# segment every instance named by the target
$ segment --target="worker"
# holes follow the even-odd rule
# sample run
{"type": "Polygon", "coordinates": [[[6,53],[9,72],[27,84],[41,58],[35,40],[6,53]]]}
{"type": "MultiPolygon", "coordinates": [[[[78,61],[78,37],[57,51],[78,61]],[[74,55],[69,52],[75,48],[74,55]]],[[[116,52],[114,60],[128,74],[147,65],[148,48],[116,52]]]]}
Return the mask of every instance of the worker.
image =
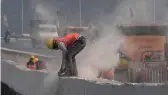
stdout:
{"type": "Polygon", "coordinates": [[[34,64],[36,64],[39,60],[36,56],[33,61],[34,64]]]}
{"type": "Polygon", "coordinates": [[[36,60],[34,56],[31,56],[29,60],[29,62],[28,60],[26,67],[27,65],[27,68],[34,70],[36,70],[36,63],[35,65],[36,61],[36,60]]]}
{"type": "Polygon", "coordinates": [[[47,69],[45,62],[42,62],[44,61],[37,59],[39,58],[34,59],[36,60],[36,69],[38,70],[47,69]]]}
{"type": "Polygon", "coordinates": [[[31,56],[29,61],[34,61],[32,60],[36,57],[35,56],[31,56]]]}
{"type": "Polygon", "coordinates": [[[28,65],[33,63],[33,59],[36,57],[33,56],[32,55],[26,65],[27,67],[28,65]]]}
{"type": "Polygon", "coordinates": [[[58,73],[58,76],[77,76],[77,69],[75,57],[81,50],[83,50],[86,44],[86,40],[84,36],[83,36],[78,33],[74,32],[74,33],[67,34],[63,37],[53,38],[49,38],[47,42],[47,45],[49,49],[59,50],[59,48],[62,52],[62,63],[61,68],[58,73]]]}
{"type": "Polygon", "coordinates": [[[101,70],[100,69],[99,74],[97,78],[98,78],[111,79],[109,80],[114,79],[114,72],[111,70],[101,70]]]}
{"type": "Polygon", "coordinates": [[[11,33],[10,32],[8,28],[5,33],[4,40],[5,40],[5,44],[9,44],[10,40],[11,33]]]}
{"type": "Polygon", "coordinates": [[[107,71],[109,72],[104,72],[104,76],[102,76],[106,79],[114,79],[114,72],[112,71],[107,71]]]}

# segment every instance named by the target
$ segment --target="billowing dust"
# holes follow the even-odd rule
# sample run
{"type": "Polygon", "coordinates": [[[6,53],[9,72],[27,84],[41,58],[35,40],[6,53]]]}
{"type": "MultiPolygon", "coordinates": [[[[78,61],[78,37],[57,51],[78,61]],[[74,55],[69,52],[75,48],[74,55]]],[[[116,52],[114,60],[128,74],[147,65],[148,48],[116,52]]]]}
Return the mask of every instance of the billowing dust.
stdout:
{"type": "Polygon", "coordinates": [[[79,75],[80,77],[89,78],[96,78],[99,74],[101,70],[115,70],[113,69],[117,66],[119,57],[118,54],[118,50],[120,45],[123,40],[123,37],[119,35],[114,35],[113,30],[114,32],[117,31],[113,29],[109,30],[112,32],[96,41],[97,42],[91,45],[86,47],[79,55],[80,59],[78,63],[78,69],[79,75]]]}
{"type": "Polygon", "coordinates": [[[117,65],[118,67],[119,60],[119,56],[118,51],[120,47],[120,45],[124,43],[124,36],[122,36],[121,32],[116,29],[116,25],[125,24],[125,25],[132,24],[153,24],[154,22],[153,11],[155,10],[150,10],[153,6],[151,1],[143,0],[126,0],[120,3],[120,4],[112,14],[108,15],[104,14],[104,16],[100,18],[100,23],[98,24],[102,26],[100,27],[103,27],[102,31],[100,31],[101,35],[104,35],[98,39],[95,44],[92,44],[92,45],[85,48],[85,50],[83,50],[79,57],[81,57],[78,63],[80,63],[78,67],[79,75],[80,77],[95,78],[99,75],[99,71],[102,70],[106,71],[107,70],[114,70],[117,65]]]}

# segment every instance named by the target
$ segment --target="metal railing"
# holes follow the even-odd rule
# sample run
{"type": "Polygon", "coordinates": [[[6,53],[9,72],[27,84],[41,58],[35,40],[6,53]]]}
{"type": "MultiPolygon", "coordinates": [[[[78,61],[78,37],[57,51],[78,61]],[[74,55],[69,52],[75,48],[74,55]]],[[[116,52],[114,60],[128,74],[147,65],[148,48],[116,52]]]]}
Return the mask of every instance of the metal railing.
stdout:
{"type": "Polygon", "coordinates": [[[135,82],[142,83],[140,82],[151,83],[167,83],[168,81],[168,70],[167,63],[165,61],[149,62],[144,63],[136,61],[133,61],[129,63],[128,66],[128,73],[129,81],[131,82],[135,82]]]}

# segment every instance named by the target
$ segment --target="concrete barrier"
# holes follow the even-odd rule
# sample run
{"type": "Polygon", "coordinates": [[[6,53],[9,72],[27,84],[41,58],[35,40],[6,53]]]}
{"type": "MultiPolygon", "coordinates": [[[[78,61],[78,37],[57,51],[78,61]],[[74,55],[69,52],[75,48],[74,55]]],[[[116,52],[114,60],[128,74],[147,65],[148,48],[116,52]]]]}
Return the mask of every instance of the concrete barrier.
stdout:
{"type": "Polygon", "coordinates": [[[144,84],[122,83],[115,81],[95,79],[96,80],[89,80],[77,78],[61,78],[55,77],[57,78],[50,78],[55,76],[55,74],[51,74],[51,72],[43,71],[32,71],[28,69],[23,66],[17,65],[13,62],[14,63],[10,62],[2,61],[2,81],[23,94],[30,95],[167,95],[168,93],[168,84],[144,84]]]}
{"type": "Polygon", "coordinates": [[[140,84],[122,83],[116,83],[116,81],[109,81],[103,80],[103,83],[101,80],[100,82],[94,81],[83,80],[67,78],[66,79],[62,78],[59,81],[59,87],[58,91],[56,95],[167,95],[168,93],[168,85],[166,84],[140,84]]]}
{"type": "Polygon", "coordinates": [[[32,56],[33,55],[38,57],[38,58],[43,60],[44,61],[49,62],[50,61],[51,62],[55,59],[60,59],[55,56],[51,56],[39,54],[31,52],[28,52],[16,50],[5,48],[1,47],[1,58],[8,59],[12,60],[18,63],[25,63],[29,60],[30,56],[32,56]]]}
{"type": "Polygon", "coordinates": [[[37,89],[37,87],[38,89],[41,83],[42,85],[44,78],[45,77],[47,76],[47,72],[44,71],[44,72],[30,70],[25,67],[26,66],[20,65],[16,65],[15,63],[3,61],[1,60],[2,64],[1,62],[2,69],[0,70],[2,71],[1,76],[3,82],[7,84],[15,90],[23,94],[23,95],[27,94],[25,95],[35,95],[35,93],[37,89]]]}
{"type": "Polygon", "coordinates": [[[6,84],[1,81],[1,92],[2,90],[1,95],[23,95],[21,94],[18,92],[17,92],[11,88],[6,84]]]}

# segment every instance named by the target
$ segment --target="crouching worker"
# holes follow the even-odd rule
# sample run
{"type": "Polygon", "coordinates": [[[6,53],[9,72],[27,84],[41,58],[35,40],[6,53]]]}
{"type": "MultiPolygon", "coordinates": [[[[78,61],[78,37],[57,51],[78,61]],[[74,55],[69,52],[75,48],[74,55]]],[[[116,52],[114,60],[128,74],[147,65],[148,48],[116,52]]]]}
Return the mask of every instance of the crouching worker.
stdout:
{"type": "Polygon", "coordinates": [[[62,50],[62,63],[61,68],[58,73],[58,76],[77,76],[77,69],[75,57],[81,50],[83,50],[86,44],[86,40],[85,37],[77,33],[70,33],[72,34],[68,34],[63,37],[59,38],[52,38],[54,39],[50,38],[48,39],[47,44],[48,48],[51,49],[58,50],[58,49],[62,50]]]}
{"type": "Polygon", "coordinates": [[[39,58],[35,58],[36,66],[36,70],[48,69],[47,68],[45,62],[42,62],[44,61],[37,59],[39,58]]]}
{"type": "Polygon", "coordinates": [[[27,63],[27,68],[31,69],[32,70],[38,70],[47,69],[45,62],[43,62],[43,61],[38,59],[37,57],[31,56],[28,62],[27,63]]]}
{"type": "Polygon", "coordinates": [[[26,67],[32,70],[36,70],[35,57],[33,56],[32,55],[26,65],[26,67]]]}
{"type": "Polygon", "coordinates": [[[110,70],[106,70],[104,71],[100,71],[99,74],[98,78],[102,78],[111,80],[114,79],[114,72],[110,70]]]}

